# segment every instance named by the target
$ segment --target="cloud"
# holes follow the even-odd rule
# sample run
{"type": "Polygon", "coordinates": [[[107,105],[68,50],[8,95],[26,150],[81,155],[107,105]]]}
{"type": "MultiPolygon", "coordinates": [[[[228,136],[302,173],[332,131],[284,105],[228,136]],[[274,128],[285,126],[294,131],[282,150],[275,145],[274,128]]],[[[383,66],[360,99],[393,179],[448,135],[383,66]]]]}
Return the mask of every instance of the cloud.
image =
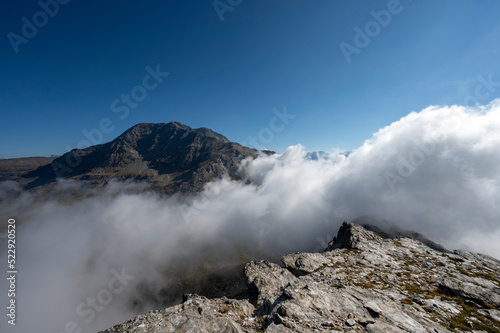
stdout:
{"type": "MultiPolygon", "coordinates": [[[[303,146],[290,146],[284,153],[245,160],[241,165],[247,178],[242,182],[226,178],[207,184],[204,191],[195,198],[167,197],[148,191],[142,184],[112,182],[100,191],[86,189],[80,183],[63,181],[54,190],[53,194],[85,189],[89,194],[85,199],[71,203],[55,200],[39,200],[35,194],[22,192],[12,183],[0,184],[0,210],[3,216],[15,217],[17,222],[19,274],[19,321],[16,330],[63,332],[67,324],[73,322],[84,332],[94,332],[120,322],[159,305],[162,296],[179,288],[179,276],[202,267],[206,271],[214,270],[252,258],[278,259],[280,255],[293,251],[310,251],[325,243],[324,236],[335,234],[342,221],[363,216],[387,220],[402,228],[413,229],[450,249],[459,248],[487,253],[500,259],[500,99],[485,106],[470,108],[455,106],[434,106],[412,113],[380,130],[349,156],[334,151],[312,160],[303,146]],[[121,285],[115,276],[124,272],[131,278],[121,285]]],[[[15,331],[2,320],[0,332],[15,331]]]]}
{"type": "Polygon", "coordinates": [[[5,202],[5,201],[15,197],[22,191],[22,189],[17,182],[13,181],[4,181],[0,187],[0,202],[5,202]]]}

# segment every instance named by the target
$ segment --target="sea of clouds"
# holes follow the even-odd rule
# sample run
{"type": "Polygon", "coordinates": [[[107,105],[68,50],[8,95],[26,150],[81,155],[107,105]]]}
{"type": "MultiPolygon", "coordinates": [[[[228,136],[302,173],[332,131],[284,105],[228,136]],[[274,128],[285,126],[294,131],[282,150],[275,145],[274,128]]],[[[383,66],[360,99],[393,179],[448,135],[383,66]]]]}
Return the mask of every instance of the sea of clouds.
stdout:
{"type": "MultiPolygon", "coordinates": [[[[225,178],[208,184],[200,195],[188,199],[177,196],[167,197],[149,191],[141,184],[112,182],[103,189],[80,201],[67,203],[56,200],[40,200],[35,195],[21,191],[14,182],[0,183],[0,210],[2,218],[15,218],[17,223],[18,293],[18,318],[16,328],[0,320],[0,332],[97,332],[156,306],[143,297],[145,289],[150,294],[176,287],[176,275],[185,270],[196,270],[200,264],[218,267],[248,258],[266,258],[276,260],[287,252],[322,250],[336,233],[342,221],[366,216],[391,222],[400,228],[415,230],[449,249],[459,248],[483,253],[500,258],[500,99],[485,106],[472,107],[452,106],[431,106],[419,112],[414,112],[378,131],[359,148],[348,154],[332,151],[313,160],[301,145],[291,146],[284,153],[244,161],[241,167],[247,177],[243,182],[225,178]]],[[[61,181],[54,190],[60,193],[81,189],[82,185],[72,181],[61,181]]],[[[3,259],[6,251],[4,240],[0,245],[3,259]]],[[[5,280],[0,283],[3,291],[7,285],[5,280]]]]}

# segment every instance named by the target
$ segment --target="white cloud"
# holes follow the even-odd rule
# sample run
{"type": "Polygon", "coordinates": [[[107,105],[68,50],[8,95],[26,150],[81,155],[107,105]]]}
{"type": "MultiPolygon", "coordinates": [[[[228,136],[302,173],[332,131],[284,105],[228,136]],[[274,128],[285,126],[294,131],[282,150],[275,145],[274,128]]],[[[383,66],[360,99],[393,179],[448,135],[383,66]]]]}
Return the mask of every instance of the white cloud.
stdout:
{"type": "MultiPolygon", "coordinates": [[[[63,332],[66,322],[75,321],[84,332],[93,332],[124,320],[142,311],[130,308],[131,300],[140,296],[140,287],[146,282],[154,293],[172,284],[175,273],[184,267],[195,266],[202,260],[209,260],[213,266],[222,265],[245,252],[250,256],[268,256],[275,259],[286,252],[317,249],[319,239],[326,235],[335,234],[341,221],[366,215],[391,221],[401,228],[413,229],[451,249],[459,247],[500,257],[500,100],[486,106],[473,109],[456,106],[430,107],[420,112],[415,112],[382,129],[347,157],[333,153],[312,161],[301,146],[290,147],[284,153],[245,161],[246,181],[238,182],[226,178],[207,185],[205,191],[195,198],[164,197],[136,188],[134,184],[111,182],[103,191],[76,203],[38,202],[29,194],[24,193],[13,202],[0,204],[2,216],[14,214],[18,220],[19,300],[23,305],[18,330],[63,332]],[[124,268],[136,278],[99,313],[91,324],[75,312],[78,305],[99,292],[112,277],[112,271],[124,268]]],[[[0,197],[16,194],[16,187],[10,183],[0,186],[0,197]]],[[[57,191],[65,191],[80,184],[62,182],[57,191]]],[[[0,330],[7,333],[6,323],[1,321],[0,330]]]]}

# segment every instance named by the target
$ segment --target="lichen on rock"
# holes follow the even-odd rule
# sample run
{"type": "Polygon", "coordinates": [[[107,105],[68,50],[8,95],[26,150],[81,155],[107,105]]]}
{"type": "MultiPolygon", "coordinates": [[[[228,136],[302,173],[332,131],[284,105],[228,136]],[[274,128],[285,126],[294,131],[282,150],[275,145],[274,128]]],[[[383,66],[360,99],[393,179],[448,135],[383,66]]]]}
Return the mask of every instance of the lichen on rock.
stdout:
{"type": "Polygon", "coordinates": [[[139,332],[334,332],[461,332],[473,331],[500,332],[500,262],[493,258],[464,251],[441,251],[434,249],[415,239],[384,237],[359,225],[349,222],[344,222],[335,238],[323,253],[300,253],[288,254],[282,257],[283,266],[267,261],[253,261],[246,264],[245,272],[248,288],[248,298],[237,300],[223,298],[209,299],[196,295],[187,295],[182,304],[159,311],[153,311],[104,331],[102,333],[139,332]]]}

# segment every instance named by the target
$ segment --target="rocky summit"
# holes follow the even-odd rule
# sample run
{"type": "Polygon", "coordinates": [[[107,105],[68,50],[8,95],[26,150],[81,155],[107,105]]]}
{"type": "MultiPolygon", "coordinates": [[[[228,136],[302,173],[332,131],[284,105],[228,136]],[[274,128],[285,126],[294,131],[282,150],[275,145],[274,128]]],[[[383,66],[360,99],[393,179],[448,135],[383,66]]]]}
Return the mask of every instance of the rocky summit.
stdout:
{"type": "Polygon", "coordinates": [[[253,261],[246,264],[244,270],[248,291],[236,300],[224,297],[211,299],[193,294],[185,295],[182,304],[160,310],[155,310],[103,331],[103,333],[134,332],[154,333],[169,332],[423,332],[500,332],[500,261],[484,255],[459,250],[451,251],[434,249],[418,240],[406,237],[391,237],[350,222],[344,222],[337,235],[323,253],[295,253],[282,256],[282,265],[266,261],[253,261]]]}
{"type": "Polygon", "coordinates": [[[37,168],[24,173],[6,174],[1,180],[15,180],[27,189],[48,189],[55,184],[58,178],[70,179],[80,181],[92,187],[102,186],[112,179],[123,180],[129,179],[148,183],[156,190],[166,193],[195,193],[200,191],[205,183],[227,174],[232,178],[239,178],[238,168],[242,159],[257,155],[257,151],[230,141],[225,137],[207,128],[195,129],[177,122],[167,123],[142,123],[134,126],[109,143],[95,145],[84,149],[75,149],[37,168]]]}

